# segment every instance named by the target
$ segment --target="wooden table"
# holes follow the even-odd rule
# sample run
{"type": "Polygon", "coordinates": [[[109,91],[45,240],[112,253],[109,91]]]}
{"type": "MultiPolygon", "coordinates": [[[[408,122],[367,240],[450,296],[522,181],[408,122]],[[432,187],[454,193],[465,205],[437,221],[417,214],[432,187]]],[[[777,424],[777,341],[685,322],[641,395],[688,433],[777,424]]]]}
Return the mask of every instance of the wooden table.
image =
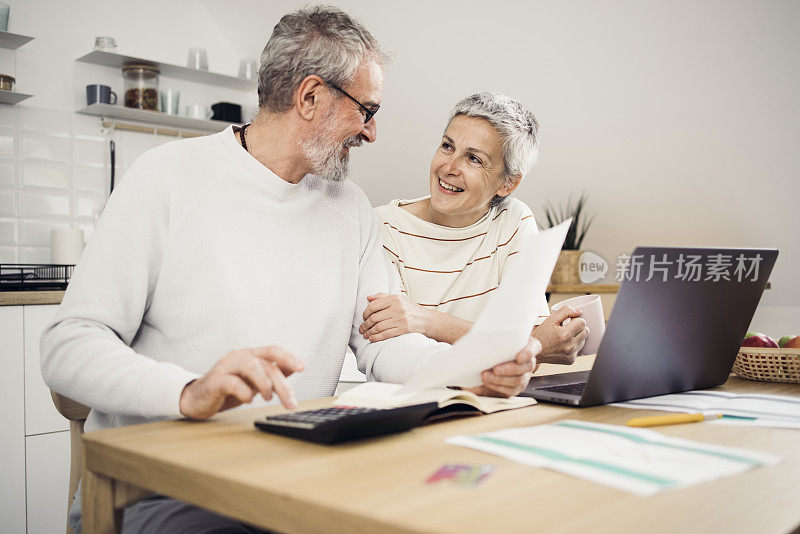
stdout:
{"type": "MultiPolygon", "coordinates": [[[[437,423],[400,434],[335,446],[323,446],[257,432],[252,420],[283,409],[271,407],[229,412],[207,422],[169,421],[97,432],[85,435],[83,483],[84,532],[115,532],[120,514],[113,509],[140,497],[143,489],[168,495],[262,527],[289,532],[583,532],[711,532],[784,533],[800,526],[800,431],[697,424],[661,427],[662,434],[781,455],[783,459],[777,465],[755,469],[738,475],[650,497],[641,497],[548,470],[529,467],[474,450],[444,444],[445,437],[551,422],[567,418],[623,425],[631,417],[659,413],[605,406],[579,409],[542,405],[486,416],[437,423]],[[462,487],[447,483],[425,485],[425,480],[447,462],[493,465],[498,467],[479,487],[462,487]]],[[[775,393],[800,397],[800,386],[751,382],[732,377],[721,389],[726,391],[775,393]]],[[[301,403],[301,409],[331,405],[331,398],[301,403]]],[[[564,370],[557,366],[543,366],[543,373],[564,370]]],[[[589,357],[575,364],[584,368],[592,365],[589,357]]]]}

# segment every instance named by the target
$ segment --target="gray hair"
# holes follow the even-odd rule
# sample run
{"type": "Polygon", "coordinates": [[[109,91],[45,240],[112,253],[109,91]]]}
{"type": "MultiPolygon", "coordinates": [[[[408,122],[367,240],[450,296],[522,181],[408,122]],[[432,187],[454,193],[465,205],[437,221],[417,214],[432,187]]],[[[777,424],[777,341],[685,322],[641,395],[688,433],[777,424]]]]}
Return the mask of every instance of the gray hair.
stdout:
{"type": "MultiPolygon", "coordinates": [[[[461,115],[485,119],[496,129],[502,140],[502,151],[504,166],[504,179],[507,186],[513,185],[516,177],[527,173],[534,165],[538,156],[539,140],[539,125],[534,116],[520,101],[499,93],[483,92],[468,96],[457,103],[451,113],[448,124],[457,116],[461,115]]],[[[495,206],[507,198],[496,194],[489,205],[495,206]]]]}
{"type": "Polygon", "coordinates": [[[381,49],[378,42],[364,26],[344,12],[334,7],[318,6],[300,10],[283,16],[276,26],[261,55],[258,87],[259,107],[275,113],[285,112],[292,107],[294,93],[304,78],[312,74],[340,87],[345,87],[352,82],[363,60],[372,59],[383,65],[390,59],[381,49]]]}

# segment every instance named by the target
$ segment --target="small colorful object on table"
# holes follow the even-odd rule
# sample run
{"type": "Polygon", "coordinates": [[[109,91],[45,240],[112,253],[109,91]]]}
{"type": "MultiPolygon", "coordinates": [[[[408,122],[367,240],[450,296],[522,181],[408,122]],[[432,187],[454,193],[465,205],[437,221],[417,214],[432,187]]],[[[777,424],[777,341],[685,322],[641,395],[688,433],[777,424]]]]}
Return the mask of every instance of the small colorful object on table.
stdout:
{"type": "Polygon", "coordinates": [[[449,463],[445,464],[426,480],[426,484],[433,484],[445,480],[449,480],[457,485],[466,486],[475,486],[481,483],[495,470],[495,466],[491,465],[474,465],[449,463]]]}

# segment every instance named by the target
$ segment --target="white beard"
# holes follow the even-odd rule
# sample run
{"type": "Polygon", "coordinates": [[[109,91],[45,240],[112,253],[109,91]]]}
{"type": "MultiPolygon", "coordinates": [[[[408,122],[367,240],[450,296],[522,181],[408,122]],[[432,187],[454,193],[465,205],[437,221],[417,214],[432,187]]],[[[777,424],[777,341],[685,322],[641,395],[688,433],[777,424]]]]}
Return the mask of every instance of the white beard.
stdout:
{"type": "Polygon", "coordinates": [[[312,169],[312,173],[324,179],[336,182],[345,180],[349,172],[349,152],[344,153],[344,149],[361,145],[362,141],[359,136],[353,136],[341,144],[332,138],[335,125],[333,118],[336,109],[332,109],[330,113],[326,114],[323,118],[323,125],[318,131],[313,133],[306,138],[300,140],[300,146],[312,169]]]}

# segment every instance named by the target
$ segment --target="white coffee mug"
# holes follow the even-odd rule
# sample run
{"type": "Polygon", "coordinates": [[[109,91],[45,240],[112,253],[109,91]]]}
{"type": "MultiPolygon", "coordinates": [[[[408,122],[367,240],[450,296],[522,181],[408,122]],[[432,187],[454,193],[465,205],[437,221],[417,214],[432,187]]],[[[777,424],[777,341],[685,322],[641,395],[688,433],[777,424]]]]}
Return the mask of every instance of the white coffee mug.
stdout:
{"type": "MultiPolygon", "coordinates": [[[[584,295],[565,300],[557,303],[551,306],[551,313],[565,306],[569,306],[576,310],[581,312],[581,318],[585,320],[589,330],[589,334],[582,349],[579,351],[579,355],[596,354],[605,331],[605,322],[601,299],[599,295],[584,295]]],[[[561,324],[566,324],[570,320],[569,318],[561,324]]]]}
{"type": "Polygon", "coordinates": [[[51,232],[51,263],[56,264],[74,265],[78,263],[84,247],[84,237],[82,229],[68,228],[53,228],[51,232]]]}

